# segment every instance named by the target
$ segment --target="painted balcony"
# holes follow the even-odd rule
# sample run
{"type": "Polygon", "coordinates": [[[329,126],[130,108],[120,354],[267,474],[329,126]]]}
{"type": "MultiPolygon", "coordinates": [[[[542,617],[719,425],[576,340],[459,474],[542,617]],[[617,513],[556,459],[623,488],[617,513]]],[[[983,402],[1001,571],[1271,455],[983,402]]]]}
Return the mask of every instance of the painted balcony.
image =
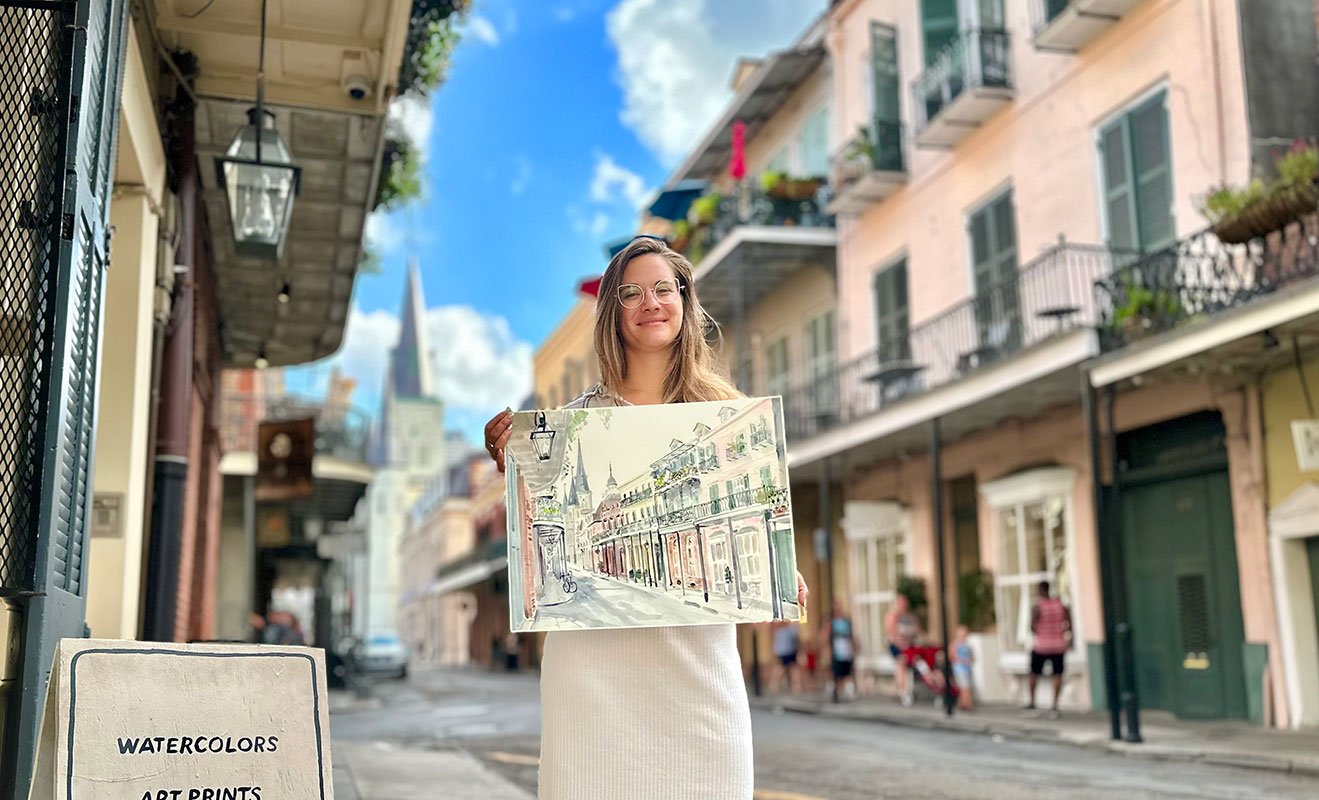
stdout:
{"type": "Polygon", "coordinates": [[[785,186],[767,192],[749,179],[731,194],[705,197],[693,204],[696,209],[704,201],[708,209],[703,220],[684,241],[673,243],[695,266],[694,274],[705,310],[722,323],[737,323],[740,316],[798,271],[813,264],[834,270],[837,238],[833,216],[825,209],[830,189],[824,180],[785,181],[785,186]]]}
{"type": "Polygon", "coordinates": [[[961,33],[912,84],[913,104],[916,114],[916,142],[920,147],[953,148],[1012,101],[1015,94],[1012,81],[1010,36],[1007,31],[991,29],[968,29],[961,33]]]}
{"type": "MultiPolygon", "coordinates": [[[[1224,245],[1208,229],[1162,251],[1146,255],[1117,270],[1097,285],[1101,340],[1105,353],[1138,345],[1147,350],[1178,333],[1205,339],[1206,348],[1216,338],[1225,342],[1254,331],[1265,331],[1265,349],[1273,350],[1307,319],[1310,325],[1319,324],[1319,220],[1318,212],[1270,234],[1241,244],[1224,245]]],[[[1259,368],[1261,354],[1247,347],[1235,355],[1225,354],[1213,365],[1226,371],[1238,366],[1246,369],[1259,368]]]]}
{"type": "Polygon", "coordinates": [[[863,213],[872,205],[881,201],[906,184],[908,178],[905,157],[902,125],[894,121],[876,119],[863,129],[834,156],[831,166],[831,174],[834,196],[826,208],[830,213],[854,215],[863,213]]]}
{"type": "Polygon", "coordinates": [[[1078,51],[1118,22],[1128,12],[1143,0],[1032,0],[1031,10],[1032,16],[1033,43],[1038,50],[1073,53],[1078,51]]]}
{"type": "Polygon", "coordinates": [[[1094,330],[1101,318],[1094,289],[1097,283],[1136,257],[1133,253],[1119,254],[1105,247],[1061,243],[1020,268],[1016,275],[912,327],[904,339],[881,342],[878,347],[784,393],[785,418],[794,466],[861,445],[871,446],[877,457],[924,446],[923,422],[942,416],[949,436],[966,433],[1005,418],[1073,399],[1080,383],[1074,367],[1098,353],[1094,330]]]}

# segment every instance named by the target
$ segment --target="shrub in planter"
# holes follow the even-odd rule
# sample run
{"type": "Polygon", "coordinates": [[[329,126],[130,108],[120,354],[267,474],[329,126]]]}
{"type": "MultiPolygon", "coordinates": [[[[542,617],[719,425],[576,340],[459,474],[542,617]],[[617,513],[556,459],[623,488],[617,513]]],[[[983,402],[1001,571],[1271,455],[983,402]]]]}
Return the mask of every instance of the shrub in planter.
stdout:
{"type": "Polygon", "coordinates": [[[722,198],[720,194],[713,192],[702,196],[693,201],[691,205],[689,217],[697,225],[706,225],[715,221],[717,215],[719,204],[722,198]]]}
{"type": "Polygon", "coordinates": [[[1125,302],[1113,311],[1112,327],[1123,335],[1128,341],[1140,338],[1153,327],[1156,321],[1170,322],[1178,317],[1182,310],[1181,303],[1173,292],[1163,289],[1153,290],[1140,286],[1128,288],[1125,295],[1125,302]]]}
{"type": "Polygon", "coordinates": [[[1277,178],[1268,185],[1257,178],[1244,188],[1220,187],[1206,196],[1200,210],[1210,222],[1217,237],[1226,244],[1241,243],[1283,228],[1290,223],[1319,208],[1319,147],[1311,142],[1299,141],[1276,164],[1277,178]]]}

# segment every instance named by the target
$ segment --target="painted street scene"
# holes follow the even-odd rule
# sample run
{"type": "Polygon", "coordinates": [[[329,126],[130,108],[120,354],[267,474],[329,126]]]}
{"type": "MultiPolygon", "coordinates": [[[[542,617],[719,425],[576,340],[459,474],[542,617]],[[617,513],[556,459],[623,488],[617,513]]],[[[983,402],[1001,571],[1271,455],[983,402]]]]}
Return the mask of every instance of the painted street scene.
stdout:
{"type": "Polygon", "coordinates": [[[796,590],[796,562],[779,398],[753,399],[659,407],[602,408],[521,412],[514,417],[507,462],[511,623],[514,630],[636,627],[800,619],[796,590]]]}

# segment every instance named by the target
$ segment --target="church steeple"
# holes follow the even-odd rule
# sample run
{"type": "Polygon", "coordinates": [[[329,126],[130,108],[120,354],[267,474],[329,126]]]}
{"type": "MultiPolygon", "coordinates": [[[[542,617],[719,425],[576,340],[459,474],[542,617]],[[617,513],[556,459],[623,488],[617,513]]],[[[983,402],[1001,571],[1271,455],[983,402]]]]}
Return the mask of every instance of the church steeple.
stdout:
{"type": "Polygon", "coordinates": [[[612,466],[612,462],[610,462],[609,471],[609,477],[607,483],[607,491],[611,493],[617,489],[617,483],[614,477],[612,466]]]}
{"type": "Polygon", "coordinates": [[[430,397],[434,395],[434,387],[430,367],[430,355],[425,323],[425,306],[418,261],[414,256],[409,258],[408,271],[400,316],[401,327],[398,343],[391,353],[391,359],[388,390],[395,398],[430,397]]]}
{"type": "Polygon", "coordinates": [[[577,459],[576,470],[574,478],[574,487],[584,494],[589,493],[590,489],[583,461],[582,451],[579,445],[577,453],[577,459]]]}

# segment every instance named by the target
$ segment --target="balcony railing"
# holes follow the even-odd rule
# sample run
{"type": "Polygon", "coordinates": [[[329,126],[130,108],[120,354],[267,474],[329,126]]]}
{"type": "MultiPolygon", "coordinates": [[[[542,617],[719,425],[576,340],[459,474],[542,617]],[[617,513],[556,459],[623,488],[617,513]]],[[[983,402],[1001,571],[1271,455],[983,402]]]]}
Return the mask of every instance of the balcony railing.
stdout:
{"type": "Polygon", "coordinates": [[[344,404],[327,404],[316,399],[291,395],[259,396],[225,393],[222,403],[221,441],[225,452],[255,452],[257,445],[257,432],[260,422],[316,418],[315,453],[359,462],[366,462],[371,419],[361,410],[344,404]]]}
{"type": "Polygon", "coordinates": [[[861,129],[833,158],[831,164],[832,185],[836,196],[830,204],[830,210],[856,212],[864,209],[868,204],[883,199],[906,180],[906,170],[903,126],[897,121],[876,119],[861,129]]]}
{"type": "Polygon", "coordinates": [[[969,129],[988,118],[1006,99],[1012,88],[1010,35],[1007,31],[996,29],[968,29],[959,34],[912,84],[918,142],[938,146],[955,144],[969,129]],[[942,115],[952,115],[955,103],[959,109],[947,127],[954,129],[944,132],[936,129],[942,115]]]}
{"type": "Polygon", "coordinates": [[[1242,306],[1319,275],[1319,212],[1265,237],[1237,245],[1224,245],[1209,231],[1201,232],[1167,249],[1143,256],[1116,271],[1097,285],[1101,339],[1104,350],[1114,350],[1151,335],[1242,306]]]}
{"type": "MultiPolygon", "coordinates": [[[[704,258],[737,228],[745,226],[791,227],[832,227],[835,219],[825,210],[830,191],[826,183],[818,180],[815,192],[806,197],[799,193],[774,191],[769,193],[758,186],[743,184],[733,193],[719,196],[713,215],[693,229],[685,243],[678,241],[680,251],[695,265],[699,265],[704,258]]],[[[799,183],[795,187],[799,189],[805,184],[799,183]]]]}
{"type": "Polygon", "coordinates": [[[988,365],[1004,361],[1025,348],[1076,329],[1095,326],[1098,320],[1094,286],[1115,268],[1132,262],[1137,256],[1102,247],[1059,244],[1020,269],[1016,275],[912,328],[904,339],[884,342],[876,349],[789,390],[783,399],[788,436],[807,437],[862,419],[904,399],[963,378],[988,365]]]}

